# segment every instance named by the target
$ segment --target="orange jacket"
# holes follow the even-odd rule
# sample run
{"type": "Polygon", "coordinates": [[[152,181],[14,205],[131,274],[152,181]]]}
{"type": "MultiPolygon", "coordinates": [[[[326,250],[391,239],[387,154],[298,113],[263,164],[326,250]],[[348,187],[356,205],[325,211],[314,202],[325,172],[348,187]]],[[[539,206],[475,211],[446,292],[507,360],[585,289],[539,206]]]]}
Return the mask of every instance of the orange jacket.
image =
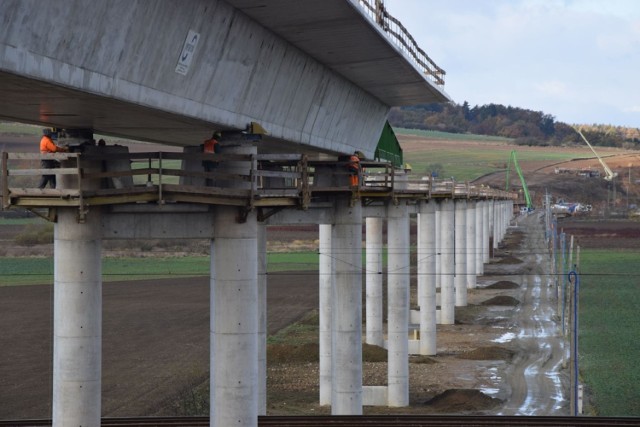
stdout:
{"type": "Polygon", "coordinates": [[[204,142],[204,147],[203,151],[206,153],[216,153],[218,150],[218,142],[216,139],[212,138],[205,141],[204,142]]]}
{"type": "Polygon", "coordinates": [[[353,173],[358,173],[360,170],[360,160],[358,156],[354,154],[350,156],[349,162],[347,166],[350,172],[353,173]]]}
{"type": "Polygon", "coordinates": [[[52,153],[64,151],[64,148],[57,146],[50,137],[45,135],[46,136],[43,136],[40,142],[40,152],[43,153],[52,153]]]}

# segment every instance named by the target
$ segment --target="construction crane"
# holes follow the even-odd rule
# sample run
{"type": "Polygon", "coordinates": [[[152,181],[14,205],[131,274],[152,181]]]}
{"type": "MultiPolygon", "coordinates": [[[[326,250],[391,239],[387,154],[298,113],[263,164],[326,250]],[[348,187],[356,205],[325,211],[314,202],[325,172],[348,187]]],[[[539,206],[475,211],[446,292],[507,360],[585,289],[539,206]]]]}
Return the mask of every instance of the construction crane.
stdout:
{"type": "Polygon", "coordinates": [[[606,175],[604,179],[608,181],[612,181],[618,174],[612,171],[607,165],[604,161],[597,153],[593,147],[582,133],[578,128],[574,127],[574,128],[584,141],[589,147],[601,164],[604,170],[606,175]]]}
{"type": "Polygon", "coordinates": [[[518,163],[517,158],[516,151],[512,150],[509,161],[507,166],[506,179],[506,191],[510,191],[510,176],[511,164],[513,164],[518,175],[521,181],[523,191],[525,198],[526,206],[528,211],[532,211],[533,207],[530,195],[521,169],[518,163]]]}

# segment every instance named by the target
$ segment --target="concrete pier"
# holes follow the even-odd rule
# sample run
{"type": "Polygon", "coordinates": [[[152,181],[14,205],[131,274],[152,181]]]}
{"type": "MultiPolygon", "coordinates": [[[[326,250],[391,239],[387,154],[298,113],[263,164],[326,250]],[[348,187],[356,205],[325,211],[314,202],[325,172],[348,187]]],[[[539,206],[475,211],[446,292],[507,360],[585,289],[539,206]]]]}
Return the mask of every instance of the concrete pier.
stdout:
{"type": "Polygon", "coordinates": [[[454,324],[455,310],[454,281],[454,201],[446,199],[440,203],[441,207],[440,213],[441,219],[441,245],[440,247],[442,263],[440,268],[441,286],[440,298],[441,314],[440,324],[454,324]]]}
{"type": "Polygon", "coordinates": [[[332,387],[331,382],[332,370],[331,356],[332,338],[331,328],[332,320],[332,311],[331,307],[332,303],[332,291],[334,279],[334,267],[332,252],[332,224],[320,224],[319,227],[319,382],[319,399],[320,405],[331,405],[332,387]]]}
{"type": "Polygon", "coordinates": [[[408,362],[408,333],[409,311],[410,259],[409,217],[406,203],[401,203],[397,205],[391,204],[387,207],[388,235],[387,245],[388,257],[388,406],[393,407],[409,406],[408,362]]]}
{"type": "Polygon", "coordinates": [[[484,241],[483,232],[484,229],[483,224],[484,214],[483,216],[484,208],[484,201],[478,201],[476,205],[476,231],[475,244],[474,251],[476,255],[476,271],[477,275],[483,275],[484,271],[484,263],[483,242],[484,241]]]}
{"type": "MultiPolygon", "coordinates": [[[[236,206],[216,206],[214,220],[214,238],[211,245],[211,334],[210,339],[211,353],[211,407],[210,425],[214,427],[241,426],[246,427],[257,426],[258,408],[258,342],[259,338],[258,261],[257,217],[255,211],[247,212],[245,222],[238,222],[239,212],[236,206]]],[[[239,143],[233,146],[225,146],[225,153],[242,154],[255,154],[255,147],[248,144],[239,143]]],[[[252,166],[246,161],[225,163],[225,173],[246,172],[252,166]]]]}
{"type": "Polygon", "coordinates": [[[467,202],[466,219],[467,224],[466,247],[467,256],[466,271],[466,280],[468,289],[474,289],[477,285],[476,255],[475,250],[476,228],[476,202],[472,200],[467,202]]]}
{"type": "Polygon", "coordinates": [[[435,215],[437,202],[433,201],[426,202],[422,201],[420,205],[420,211],[418,215],[418,221],[419,225],[417,265],[418,277],[418,284],[420,299],[420,355],[433,355],[437,354],[436,339],[436,233],[435,215]]]}
{"type": "Polygon", "coordinates": [[[483,228],[482,233],[482,245],[483,263],[489,263],[490,259],[489,242],[490,244],[490,201],[484,201],[482,204],[482,216],[483,214],[482,225],[483,228]]]}
{"type": "Polygon", "coordinates": [[[384,345],[383,322],[383,222],[383,218],[368,217],[366,220],[366,323],[366,343],[383,347],[384,345]]]}
{"type": "Polygon", "coordinates": [[[455,306],[462,307],[467,305],[467,279],[466,281],[467,270],[467,200],[455,200],[455,260],[455,277],[454,281],[455,291],[455,306]]]}
{"type": "Polygon", "coordinates": [[[101,414],[102,313],[101,241],[100,208],[94,208],[86,215],[83,223],[78,223],[78,210],[74,208],[60,208],[54,230],[53,373],[53,389],[52,420],[54,426],[99,426],[101,414]]]}
{"type": "Polygon", "coordinates": [[[351,206],[350,196],[338,196],[335,200],[335,222],[332,228],[332,253],[334,257],[334,278],[332,297],[332,344],[331,348],[332,362],[332,415],[362,415],[362,409],[362,213],[362,207],[359,202],[351,206]]]}
{"type": "Polygon", "coordinates": [[[258,415],[266,415],[267,387],[266,383],[267,369],[266,347],[267,343],[267,270],[268,266],[267,259],[267,232],[265,222],[257,222],[257,240],[258,280],[258,302],[259,306],[258,321],[258,395],[258,415]]]}

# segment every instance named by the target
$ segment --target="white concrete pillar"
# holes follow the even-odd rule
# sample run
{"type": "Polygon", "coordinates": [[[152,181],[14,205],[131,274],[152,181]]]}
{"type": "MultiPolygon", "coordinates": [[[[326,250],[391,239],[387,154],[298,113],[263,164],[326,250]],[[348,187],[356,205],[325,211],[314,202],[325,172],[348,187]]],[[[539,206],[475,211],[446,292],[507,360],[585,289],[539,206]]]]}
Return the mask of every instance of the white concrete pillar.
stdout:
{"type": "Polygon", "coordinates": [[[454,281],[455,291],[455,306],[462,307],[467,305],[467,220],[467,200],[459,200],[454,201],[455,211],[455,249],[454,253],[455,259],[455,277],[454,281]]]}
{"type": "Polygon", "coordinates": [[[267,270],[268,266],[267,259],[267,232],[265,222],[257,222],[257,238],[258,252],[257,256],[258,262],[258,302],[259,306],[258,323],[258,369],[259,373],[258,382],[258,415],[266,415],[266,410],[267,388],[266,382],[267,370],[267,359],[266,355],[267,339],[267,270]]]}
{"type": "Polygon", "coordinates": [[[476,271],[477,275],[482,275],[484,271],[484,256],[482,248],[483,246],[483,229],[484,231],[483,222],[483,208],[484,201],[481,200],[476,203],[476,234],[474,251],[476,256],[476,271]]]}
{"type": "Polygon", "coordinates": [[[53,426],[100,426],[101,412],[102,310],[101,245],[100,207],[92,207],[82,224],[77,221],[78,208],[58,208],[58,219],[54,226],[53,369],[53,389],[52,418],[53,426]]]}
{"type": "Polygon", "coordinates": [[[410,250],[409,217],[406,203],[401,203],[397,205],[391,204],[387,207],[387,225],[388,239],[387,243],[388,259],[388,396],[388,406],[393,407],[409,406],[408,359],[409,290],[410,280],[410,250]]]}
{"type": "Polygon", "coordinates": [[[490,214],[489,216],[490,208],[490,201],[483,201],[483,238],[482,245],[483,263],[489,263],[490,259],[489,247],[490,233],[490,214]]]}
{"type": "Polygon", "coordinates": [[[438,201],[435,205],[435,221],[436,223],[435,238],[436,266],[435,265],[436,273],[436,287],[438,290],[441,286],[442,279],[441,274],[442,255],[441,251],[442,233],[441,234],[442,226],[442,213],[441,215],[442,204],[438,201]]]}
{"type": "Polygon", "coordinates": [[[331,381],[332,370],[331,367],[331,344],[332,340],[331,329],[331,302],[332,286],[334,279],[334,275],[332,249],[332,239],[331,241],[332,228],[332,224],[320,224],[319,227],[319,371],[320,383],[319,387],[320,401],[320,405],[330,405],[332,392],[331,381]]]}
{"type": "Polygon", "coordinates": [[[470,199],[467,203],[466,217],[467,225],[467,233],[466,248],[467,254],[466,283],[468,289],[475,289],[477,285],[476,278],[477,269],[476,264],[475,240],[476,238],[476,202],[470,199]]]}
{"type": "MultiPolygon", "coordinates": [[[[216,206],[214,217],[214,237],[211,247],[211,305],[210,326],[211,366],[210,371],[211,409],[210,426],[215,427],[240,426],[244,427],[257,426],[258,408],[258,349],[259,333],[258,318],[259,314],[258,289],[258,264],[257,219],[255,211],[248,212],[245,222],[238,222],[238,206],[216,206]]],[[[248,174],[252,165],[250,161],[233,161],[220,166],[230,173],[248,174]]],[[[236,145],[224,145],[224,153],[241,154],[255,154],[256,150],[252,145],[240,142],[236,145]]],[[[242,185],[239,180],[227,184],[242,185]]]]}
{"type": "Polygon", "coordinates": [[[496,201],[492,198],[489,202],[489,233],[490,247],[489,256],[494,252],[492,251],[498,247],[498,239],[496,239],[496,201]]]}
{"type": "Polygon", "coordinates": [[[332,415],[362,415],[362,242],[362,208],[359,202],[350,207],[350,196],[335,199],[335,223],[332,229],[332,253],[334,257],[335,280],[333,286],[332,301],[332,415]]]}
{"type": "Polygon", "coordinates": [[[418,215],[418,249],[417,262],[418,284],[420,299],[420,355],[435,355],[437,351],[436,340],[436,278],[435,274],[436,260],[436,250],[435,246],[436,240],[435,232],[436,228],[435,214],[437,202],[432,200],[428,202],[424,201],[420,203],[420,211],[418,215]]]}
{"type": "Polygon", "coordinates": [[[454,283],[454,205],[453,200],[446,199],[441,202],[441,247],[440,245],[442,263],[441,264],[441,289],[440,296],[441,316],[440,323],[445,324],[454,324],[455,310],[454,283]]]}
{"type": "Polygon", "coordinates": [[[383,218],[366,218],[366,331],[366,342],[373,345],[384,346],[383,321],[383,218]]]}

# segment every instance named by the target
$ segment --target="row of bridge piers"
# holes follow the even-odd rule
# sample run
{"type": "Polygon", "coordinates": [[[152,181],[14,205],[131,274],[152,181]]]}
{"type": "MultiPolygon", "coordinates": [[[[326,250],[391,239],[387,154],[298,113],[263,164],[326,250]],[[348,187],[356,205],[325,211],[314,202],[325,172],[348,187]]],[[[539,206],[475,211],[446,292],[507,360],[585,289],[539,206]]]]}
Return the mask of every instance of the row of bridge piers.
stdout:
{"type": "MultiPolygon", "coordinates": [[[[256,426],[259,415],[266,414],[266,288],[267,282],[266,231],[267,225],[319,224],[320,404],[331,405],[333,415],[359,415],[364,405],[408,406],[409,402],[409,354],[435,355],[438,324],[454,324],[455,307],[466,305],[467,289],[476,287],[476,277],[483,274],[483,265],[490,260],[490,252],[504,236],[513,213],[513,199],[506,197],[416,197],[381,197],[374,199],[355,197],[353,191],[334,191],[305,209],[285,209],[272,212],[267,218],[257,209],[245,209],[231,204],[171,203],[149,203],[91,204],[84,199],[80,216],[77,206],[55,205],[54,246],[54,310],[53,393],[52,416],[54,426],[81,425],[100,425],[101,409],[102,288],[101,251],[103,239],[178,238],[210,238],[210,426],[256,426]],[[362,384],[362,342],[385,347],[388,351],[388,385],[374,388],[362,384]],[[418,310],[410,310],[411,269],[416,270],[418,310]],[[413,266],[411,254],[411,218],[417,223],[417,258],[413,266]],[[419,339],[411,339],[415,329],[419,339]]],[[[255,154],[255,146],[239,144],[226,150],[239,158],[218,165],[227,174],[240,173],[254,167],[240,156],[255,154]]],[[[240,192],[252,186],[250,181],[226,180],[227,187],[240,192]]],[[[78,186],[78,182],[62,178],[61,188],[78,186]]],[[[12,189],[3,189],[6,198],[11,199],[12,189]]],[[[5,183],[11,173],[4,164],[5,183]]],[[[91,189],[90,179],[82,184],[91,189]]]]}

